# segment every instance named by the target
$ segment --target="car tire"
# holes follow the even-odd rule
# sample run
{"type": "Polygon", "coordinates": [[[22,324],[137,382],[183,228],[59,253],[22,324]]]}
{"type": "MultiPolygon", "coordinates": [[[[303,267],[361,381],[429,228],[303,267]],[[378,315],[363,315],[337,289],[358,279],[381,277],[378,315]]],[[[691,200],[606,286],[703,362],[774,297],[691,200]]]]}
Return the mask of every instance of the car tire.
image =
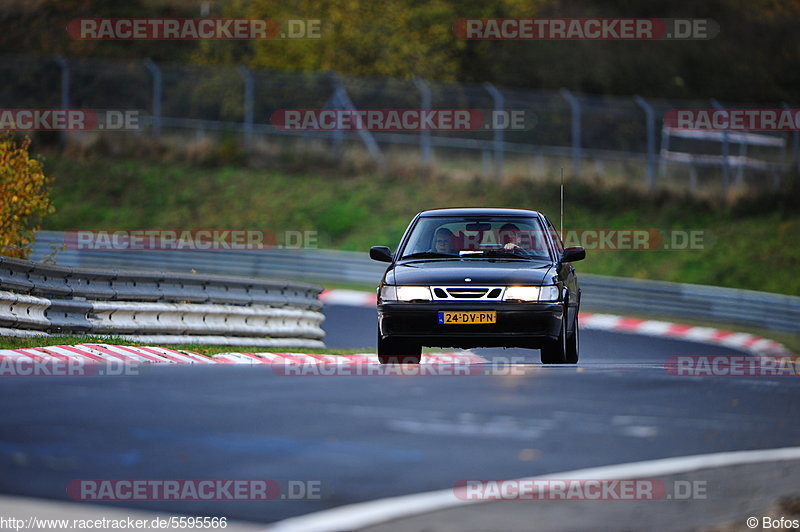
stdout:
{"type": "Polygon", "coordinates": [[[378,334],[378,358],[381,364],[419,364],[421,359],[421,345],[407,341],[404,341],[393,338],[388,338],[384,339],[378,334]]]}
{"type": "Polygon", "coordinates": [[[579,359],[579,324],[577,310],[574,322],[573,334],[567,340],[566,358],[566,363],[571,364],[576,364],[579,359]]]}
{"type": "Polygon", "coordinates": [[[540,354],[541,364],[566,364],[568,347],[567,342],[567,332],[566,325],[567,313],[565,312],[563,316],[561,330],[556,340],[549,340],[541,346],[540,354]]]}

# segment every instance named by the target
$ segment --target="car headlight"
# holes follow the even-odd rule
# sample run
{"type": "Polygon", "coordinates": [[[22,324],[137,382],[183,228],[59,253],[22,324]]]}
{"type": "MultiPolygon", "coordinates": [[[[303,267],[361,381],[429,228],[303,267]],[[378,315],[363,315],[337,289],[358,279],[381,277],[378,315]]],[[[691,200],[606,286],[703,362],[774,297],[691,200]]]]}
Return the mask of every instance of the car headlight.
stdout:
{"type": "Polygon", "coordinates": [[[505,289],[504,300],[528,301],[533,302],[539,301],[540,287],[536,286],[510,286],[505,289]]]}
{"type": "Polygon", "coordinates": [[[554,285],[550,285],[546,286],[542,286],[539,297],[539,302],[552,302],[560,300],[560,291],[558,286],[554,285]]]}
{"type": "Polygon", "coordinates": [[[506,288],[504,296],[505,301],[514,300],[512,301],[539,302],[550,302],[559,300],[559,291],[557,286],[552,285],[546,286],[510,286],[506,288]]]}
{"type": "Polygon", "coordinates": [[[430,288],[426,286],[392,286],[384,285],[381,289],[381,299],[385,301],[431,301],[432,299],[430,288]]]}

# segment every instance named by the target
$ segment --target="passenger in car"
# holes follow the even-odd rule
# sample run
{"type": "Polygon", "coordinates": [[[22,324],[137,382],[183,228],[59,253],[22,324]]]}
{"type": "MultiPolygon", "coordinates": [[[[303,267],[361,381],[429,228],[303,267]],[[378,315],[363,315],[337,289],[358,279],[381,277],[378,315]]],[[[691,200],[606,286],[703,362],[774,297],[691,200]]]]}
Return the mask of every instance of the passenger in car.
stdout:
{"type": "Polygon", "coordinates": [[[457,253],[454,244],[454,234],[448,228],[439,228],[435,233],[432,245],[432,251],[438,253],[457,253]]]}

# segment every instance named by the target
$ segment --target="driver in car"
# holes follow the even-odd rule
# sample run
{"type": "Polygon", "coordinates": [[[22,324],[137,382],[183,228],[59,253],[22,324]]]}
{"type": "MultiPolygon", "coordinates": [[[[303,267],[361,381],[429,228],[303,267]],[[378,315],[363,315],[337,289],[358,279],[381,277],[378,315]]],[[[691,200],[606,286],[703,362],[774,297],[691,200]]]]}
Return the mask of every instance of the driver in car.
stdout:
{"type": "Polygon", "coordinates": [[[520,228],[516,225],[511,223],[507,223],[500,227],[499,232],[499,242],[503,245],[503,249],[512,250],[521,250],[520,228]]]}

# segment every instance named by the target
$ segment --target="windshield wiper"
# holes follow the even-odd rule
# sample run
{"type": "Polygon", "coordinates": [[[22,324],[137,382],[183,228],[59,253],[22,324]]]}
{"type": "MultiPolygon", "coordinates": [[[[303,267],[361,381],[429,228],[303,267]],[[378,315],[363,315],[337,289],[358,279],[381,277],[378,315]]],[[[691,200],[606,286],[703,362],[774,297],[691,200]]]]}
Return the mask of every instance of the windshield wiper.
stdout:
{"type": "Polygon", "coordinates": [[[404,255],[401,260],[411,259],[432,258],[458,258],[458,256],[453,254],[425,251],[427,252],[421,252],[413,253],[408,255],[404,255]]]}

